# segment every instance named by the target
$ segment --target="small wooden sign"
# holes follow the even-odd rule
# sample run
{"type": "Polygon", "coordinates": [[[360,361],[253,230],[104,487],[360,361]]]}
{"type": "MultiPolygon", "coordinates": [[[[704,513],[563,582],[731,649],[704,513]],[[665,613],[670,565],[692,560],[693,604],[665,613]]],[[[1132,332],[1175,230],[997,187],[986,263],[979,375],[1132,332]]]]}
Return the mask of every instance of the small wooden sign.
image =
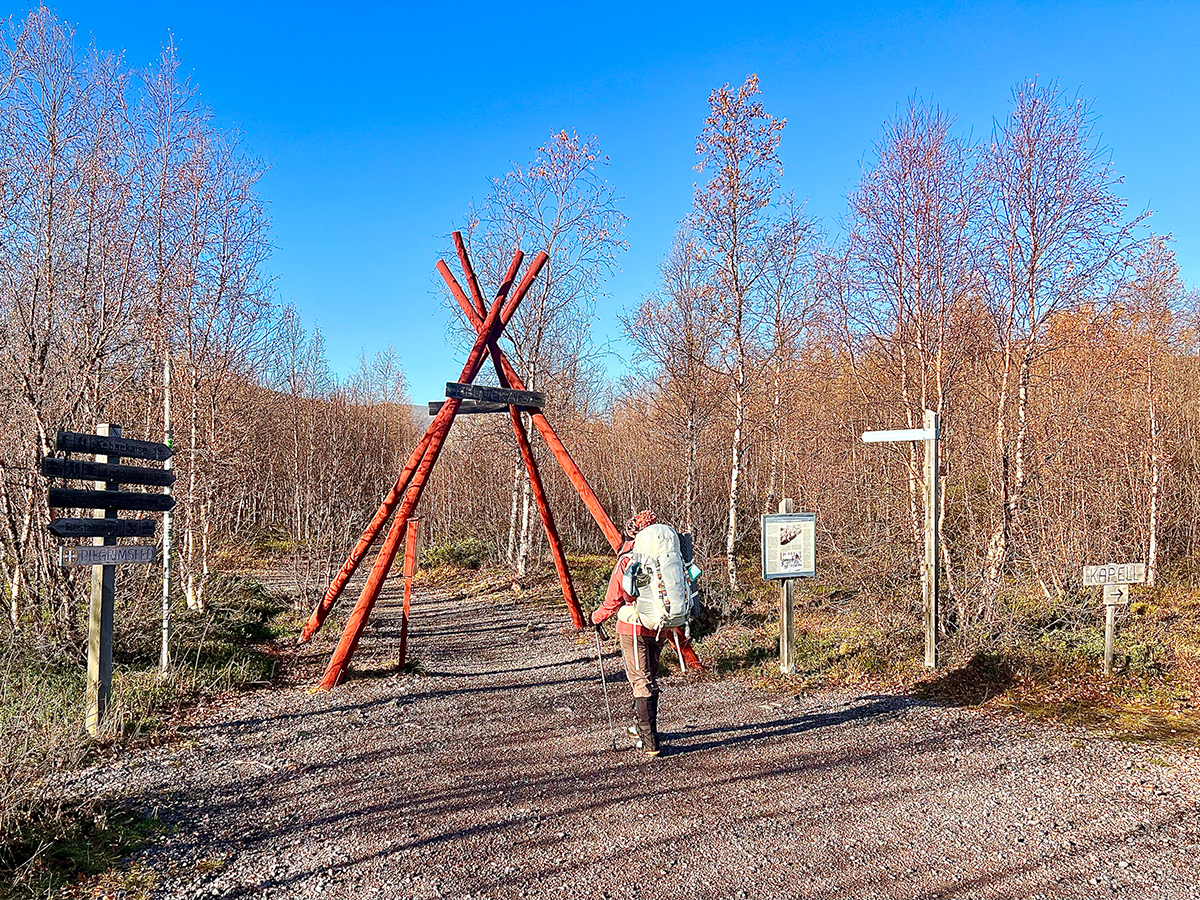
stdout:
{"type": "Polygon", "coordinates": [[[164,461],[172,456],[172,449],[166,444],[128,439],[118,437],[59,431],[56,437],[56,449],[63,452],[85,453],[128,458],[164,461]]]}
{"type": "Polygon", "coordinates": [[[1130,597],[1130,590],[1128,584],[1105,584],[1103,590],[1103,601],[1105,605],[1128,605],[1130,597]]]}
{"type": "Polygon", "coordinates": [[[447,382],[445,396],[453,399],[474,400],[527,407],[542,408],[547,400],[545,393],[479,385],[447,382]]]}
{"type": "Polygon", "coordinates": [[[67,509],[103,509],[153,511],[167,511],[173,509],[175,502],[173,497],[163,494],[154,494],[117,491],[95,491],[59,488],[48,489],[48,504],[50,508],[67,509]]]}
{"type": "Polygon", "coordinates": [[[1110,564],[1083,567],[1083,583],[1085,587],[1112,584],[1140,584],[1146,581],[1146,568],[1144,563],[1125,563],[1123,564],[1110,564]]]}
{"type": "Polygon", "coordinates": [[[153,486],[168,486],[174,484],[177,475],[174,471],[166,469],[156,469],[125,465],[96,463],[82,460],[58,457],[44,457],[41,462],[42,474],[49,477],[153,486]]]}
{"type": "Polygon", "coordinates": [[[77,518],[58,518],[50,522],[49,529],[52,534],[62,538],[99,537],[154,537],[157,522],[153,519],[77,518]]]}
{"type": "Polygon", "coordinates": [[[108,546],[80,545],[75,546],[67,546],[59,547],[59,564],[65,567],[137,564],[153,564],[157,557],[157,547],[152,545],[108,546]]]}

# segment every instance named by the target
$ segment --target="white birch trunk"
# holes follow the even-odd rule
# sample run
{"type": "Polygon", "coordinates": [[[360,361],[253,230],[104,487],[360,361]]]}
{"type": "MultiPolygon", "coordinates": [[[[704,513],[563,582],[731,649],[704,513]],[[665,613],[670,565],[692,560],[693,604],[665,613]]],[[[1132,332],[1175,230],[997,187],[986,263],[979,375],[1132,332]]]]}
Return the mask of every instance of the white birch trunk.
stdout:
{"type": "Polygon", "coordinates": [[[528,569],[529,545],[529,528],[531,492],[531,486],[527,471],[523,479],[521,524],[519,552],[517,563],[517,573],[519,578],[524,578],[528,569]]]}
{"type": "Polygon", "coordinates": [[[519,457],[514,462],[514,470],[511,494],[511,500],[510,517],[506,561],[510,567],[515,567],[516,559],[517,526],[520,498],[520,489],[522,466],[519,457]]]}
{"type": "MultiPolygon", "coordinates": [[[[171,665],[170,644],[171,634],[171,605],[170,601],[172,544],[173,532],[173,513],[169,510],[164,513],[162,529],[163,539],[162,582],[162,617],[160,663],[160,676],[165,677],[169,672],[171,665]]],[[[164,354],[163,377],[164,392],[163,407],[163,423],[164,439],[168,446],[173,446],[173,436],[170,405],[171,395],[171,366],[169,351],[164,354]]],[[[168,457],[164,464],[164,469],[169,470],[173,469],[173,457],[168,457]]],[[[169,496],[172,492],[172,486],[166,486],[163,492],[169,496]]]]}
{"type": "Polygon", "coordinates": [[[1160,448],[1158,419],[1153,389],[1152,374],[1148,360],[1147,389],[1149,437],[1150,441],[1150,491],[1148,513],[1148,542],[1146,562],[1146,585],[1156,585],[1157,574],[1159,501],[1160,487],[1160,448]]]}
{"type": "Polygon", "coordinates": [[[726,561],[729,589],[736,592],[739,588],[736,565],[735,549],[738,524],[738,503],[740,492],[742,442],[745,412],[744,392],[745,376],[744,362],[738,362],[735,396],[735,428],[732,441],[731,456],[730,485],[728,499],[728,523],[726,537],[726,561]]]}

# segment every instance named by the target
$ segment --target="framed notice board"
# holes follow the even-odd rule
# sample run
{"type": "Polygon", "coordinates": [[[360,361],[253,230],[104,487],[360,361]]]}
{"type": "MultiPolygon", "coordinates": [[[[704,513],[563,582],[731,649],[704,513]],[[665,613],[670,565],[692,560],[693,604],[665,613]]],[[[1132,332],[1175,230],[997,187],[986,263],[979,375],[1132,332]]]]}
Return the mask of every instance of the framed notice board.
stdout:
{"type": "Polygon", "coordinates": [[[815,513],[781,513],[762,515],[761,520],[762,550],[761,554],[763,578],[769,580],[815,576],[815,513]]]}

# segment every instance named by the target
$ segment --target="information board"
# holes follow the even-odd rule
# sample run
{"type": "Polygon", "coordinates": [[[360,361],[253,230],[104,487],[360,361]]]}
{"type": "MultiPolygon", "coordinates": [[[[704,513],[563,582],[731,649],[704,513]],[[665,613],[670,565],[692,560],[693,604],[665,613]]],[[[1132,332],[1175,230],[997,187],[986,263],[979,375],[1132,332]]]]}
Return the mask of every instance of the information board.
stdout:
{"type": "Polygon", "coordinates": [[[815,513],[781,513],[762,515],[761,520],[762,548],[762,577],[768,580],[815,576],[815,513]]]}

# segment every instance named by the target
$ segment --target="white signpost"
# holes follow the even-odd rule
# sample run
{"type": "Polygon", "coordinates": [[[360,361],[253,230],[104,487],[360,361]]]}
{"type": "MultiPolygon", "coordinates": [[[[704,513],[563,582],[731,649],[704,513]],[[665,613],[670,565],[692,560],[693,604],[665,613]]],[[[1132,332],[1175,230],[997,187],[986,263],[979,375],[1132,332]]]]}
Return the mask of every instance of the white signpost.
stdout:
{"type": "Polygon", "coordinates": [[[1106,676],[1111,675],[1114,651],[1115,625],[1116,607],[1128,604],[1130,595],[1129,585],[1144,583],[1146,579],[1146,566],[1142,563],[1111,563],[1102,565],[1083,567],[1083,583],[1085,587],[1102,586],[1105,616],[1104,671],[1106,676]]]}
{"type": "Polygon", "coordinates": [[[938,507],[939,501],[939,415],[934,411],[924,410],[923,428],[864,432],[861,439],[866,443],[923,441],[925,449],[924,471],[925,489],[925,549],[923,586],[925,621],[925,666],[935,669],[939,661],[937,656],[939,557],[938,507]]]}

